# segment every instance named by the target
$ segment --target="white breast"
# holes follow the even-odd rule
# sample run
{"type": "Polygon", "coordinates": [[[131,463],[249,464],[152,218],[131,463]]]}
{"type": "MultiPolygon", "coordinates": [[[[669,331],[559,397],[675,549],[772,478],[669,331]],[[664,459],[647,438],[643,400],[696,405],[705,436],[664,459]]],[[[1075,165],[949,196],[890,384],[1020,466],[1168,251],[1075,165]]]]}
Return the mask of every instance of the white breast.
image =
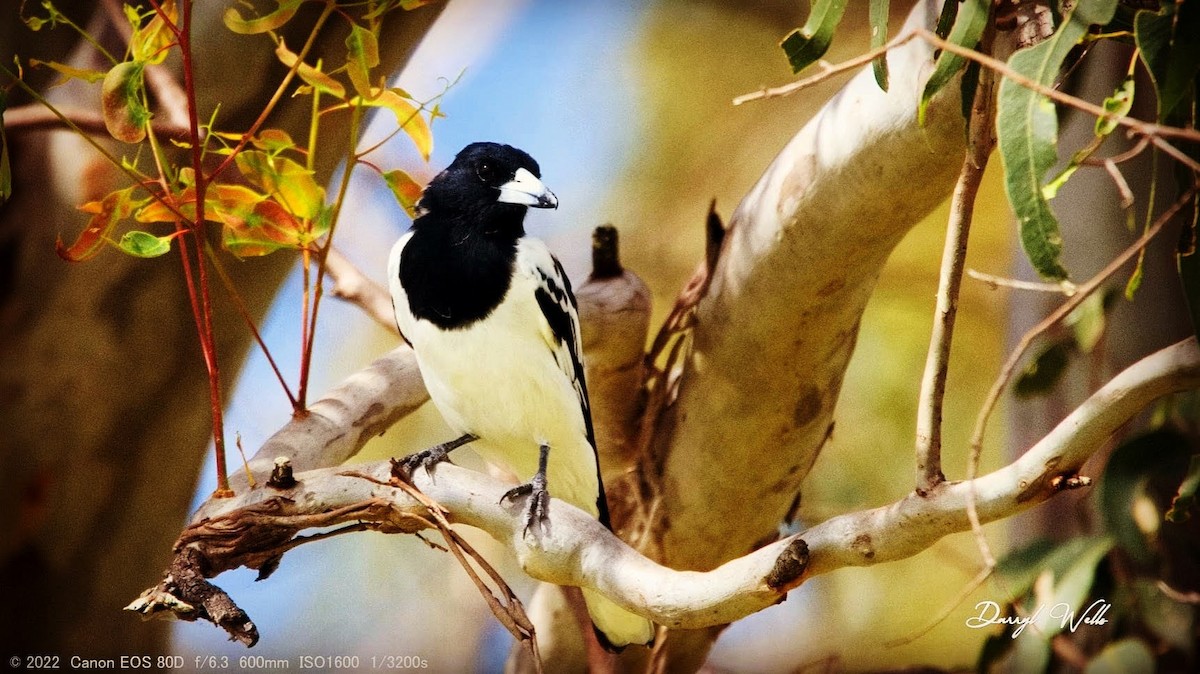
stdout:
{"type": "Polygon", "coordinates": [[[396,243],[389,261],[389,278],[398,326],[414,348],[425,384],[435,405],[455,433],[471,433],[480,439],[469,445],[489,461],[527,481],[536,472],[539,447],[542,443],[551,446],[547,477],[550,493],[595,515],[598,489],[595,452],[587,440],[583,413],[576,390],[555,360],[549,340],[553,336],[534,295],[538,281],[529,274],[517,273],[504,300],[487,318],[462,329],[442,330],[429,321],[415,319],[409,309],[406,294],[399,282],[399,257],[411,233],[396,243]]]}

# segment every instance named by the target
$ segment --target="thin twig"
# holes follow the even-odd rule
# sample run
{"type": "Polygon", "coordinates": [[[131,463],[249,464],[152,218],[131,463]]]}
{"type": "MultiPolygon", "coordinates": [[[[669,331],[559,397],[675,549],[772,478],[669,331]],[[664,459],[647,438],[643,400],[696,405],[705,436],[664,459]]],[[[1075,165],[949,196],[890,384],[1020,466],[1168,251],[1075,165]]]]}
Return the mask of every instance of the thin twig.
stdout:
{"type": "Polygon", "coordinates": [[[950,52],[981,64],[1019,85],[1058,102],[1128,128],[1137,135],[1160,139],[1167,137],[1177,138],[1193,142],[1200,142],[1200,134],[1197,130],[1162,125],[1143,121],[1107,110],[1102,107],[1031,79],[1014,70],[1003,61],[971,49],[950,42],[925,29],[916,28],[915,33],[937,48],[950,52]]]}
{"type": "Polygon", "coordinates": [[[383,287],[364,275],[359,269],[336,248],[331,248],[325,262],[327,274],[333,281],[332,295],[357,306],[380,325],[395,334],[399,334],[389,292],[383,287]]]}
{"type": "MultiPolygon", "coordinates": [[[[1147,122],[1119,114],[1031,79],[1014,70],[1003,61],[945,40],[927,29],[916,28],[899,35],[883,46],[835,66],[815,76],[795,82],[742,95],[734,99],[735,105],[754,100],[785,96],[815,84],[833,75],[864,65],[885,52],[905,44],[915,37],[920,37],[937,48],[976,62],[1000,74],[1021,86],[1032,90],[1055,101],[1129,128],[1136,136],[1144,136],[1159,140],[1163,138],[1176,138],[1192,142],[1200,142],[1200,132],[1194,129],[1174,127],[1147,122]]],[[[1197,170],[1195,162],[1180,160],[1197,170]]]]}
{"type": "Polygon", "coordinates": [[[808,87],[815,85],[839,74],[849,71],[867,64],[883,54],[910,41],[918,35],[913,32],[907,32],[898,35],[887,43],[850,60],[834,65],[821,60],[821,72],[808,78],[776,87],[769,88],[765,87],[758,91],[745,94],[735,97],[732,102],[735,107],[744,103],[756,100],[786,96],[808,87]]]}
{"type": "Polygon", "coordinates": [[[1058,283],[1035,282],[1002,277],[978,271],[974,269],[966,269],[967,275],[988,285],[993,290],[1003,287],[1015,289],[1054,293],[1069,296],[1073,295],[1076,291],[1075,285],[1065,281],[1058,283]]]}
{"type": "Polygon", "coordinates": [[[1129,209],[1135,204],[1135,198],[1132,191],[1116,163],[1111,159],[1104,160],[1104,167],[1107,173],[1113,181],[1120,195],[1121,200],[1120,203],[1122,209],[1129,209]]]}
{"type": "MultiPolygon", "coordinates": [[[[941,468],[941,431],[946,382],[955,321],[975,200],[994,144],[994,76],[988,72],[978,83],[970,120],[970,139],[958,180],[953,192],[940,271],[935,313],[919,397],[915,450],[916,493],[926,496],[946,479],[941,468]]],[[[983,41],[986,50],[992,39],[990,30],[983,41]]]]}
{"type": "Polygon", "coordinates": [[[543,669],[534,626],[528,617],[520,600],[496,570],[464,539],[451,528],[443,507],[412,484],[397,478],[391,486],[397,487],[422,504],[428,511],[432,523],[440,530],[451,552],[476,586],[496,617],[516,639],[529,649],[537,674],[542,674],[543,669]],[[468,560],[469,555],[488,575],[504,596],[503,600],[482,580],[468,560]]]}
{"type": "Polygon", "coordinates": [[[213,250],[211,245],[206,239],[204,243],[206,252],[220,280],[226,289],[237,311],[250,331],[276,376],[288,399],[293,408],[296,406],[296,399],[285,379],[272,354],[262,337],[260,332],[241,295],[225,269],[223,264],[213,250]]]}
{"type": "Polygon", "coordinates": [[[938,614],[923,627],[905,636],[883,642],[885,647],[890,648],[907,645],[924,636],[946,619],[954,609],[958,607],[963,601],[980,587],[994,572],[995,566],[985,565],[959,592],[938,614]]]}

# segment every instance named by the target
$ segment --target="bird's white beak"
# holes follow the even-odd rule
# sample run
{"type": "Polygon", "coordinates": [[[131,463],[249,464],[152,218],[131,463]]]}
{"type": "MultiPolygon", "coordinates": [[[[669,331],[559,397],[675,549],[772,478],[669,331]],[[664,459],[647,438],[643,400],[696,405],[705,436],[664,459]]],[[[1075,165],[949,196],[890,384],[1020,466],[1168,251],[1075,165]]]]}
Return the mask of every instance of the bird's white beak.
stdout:
{"type": "Polygon", "coordinates": [[[535,176],[525,168],[518,168],[513,179],[499,187],[500,192],[498,202],[523,205],[538,208],[557,208],[558,201],[555,195],[535,176]]]}

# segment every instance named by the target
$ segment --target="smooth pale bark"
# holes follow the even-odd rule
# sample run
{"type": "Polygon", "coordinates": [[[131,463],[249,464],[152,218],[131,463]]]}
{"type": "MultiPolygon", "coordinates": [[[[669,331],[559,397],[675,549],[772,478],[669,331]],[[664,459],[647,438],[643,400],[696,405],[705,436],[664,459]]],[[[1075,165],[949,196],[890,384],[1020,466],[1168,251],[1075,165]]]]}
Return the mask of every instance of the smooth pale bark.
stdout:
{"type": "MultiPolygon", "coordinates": [[[[948,534],[969,530],[968,493],[974,489],[980,518],[985,523],[1009,517],[1072,487],[1071,479],[1108,438],[1153,401],[1168,394],[1200,387],[1200,347],[1192,337],[1148,355],[1111,379],[1012,464],[971,481],[942,483],[925,497],[912,493],[891,504],[839,516],[706,571],[675,570],[651,560],[615,536],[588,514],[562,501],[552,500],[553,518],[536,530],[526,530],[521,504],[500,499],[511,485],[485,474],[446,463],[413,473],[412,483],[446,510],[451,521],[479,528],[511,551],[527,574],[553,584],[595,587],[622,605],[668,627],[699,630],[732,622],[777,603],[788,590],[815,576],[849,566],[869,566],[919,554],[948,534]]],[[[375,522],[385,531],[409,532],[423,528],[420,518],[427,517],[427,508],[398,487],[387,485],[392,467],[387,461],[342,468],[326,468],[296,474],[294,486],[279,489],[264,485],[233,498],[212,501],[187,537],[216,571],[248,563],[253,566],[271,558],[273,547],[290,538],[290,532],[314,525],[312,517],[341,513],[320,524],[375,522]]],[[[324,444],[324,438],[313,436],[314,444],[324,444]]]]}

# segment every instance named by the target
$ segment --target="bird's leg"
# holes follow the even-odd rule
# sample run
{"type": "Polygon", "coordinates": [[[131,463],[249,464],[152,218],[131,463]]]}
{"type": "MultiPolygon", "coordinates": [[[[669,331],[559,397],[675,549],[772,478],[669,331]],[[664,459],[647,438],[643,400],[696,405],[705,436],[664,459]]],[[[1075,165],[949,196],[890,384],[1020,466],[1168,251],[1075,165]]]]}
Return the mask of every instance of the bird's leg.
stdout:
{"type": "Polygon", "coordinates": [[[544,444],[540,446],[538,470],[529,482],[516,486],[505,493],[501,498],[501,502],[514,499],[520,496],[529,495],[529,501],[526,507],[524,516],[525,524],[524,533],[528,533],[531,526],[542,523],[548,518],[550,496],[547,487],[547,469],[549,446],[544,444]]]}
{"type": "Polygon", "coordinates": [[[455,439],[412,454],[396,462],[408,476],[419,466],[423,466],[430,475],[432,466],[448,458],[449,453],[455,449],[471,442],[479,438],[469,433],[455,439]]]}

